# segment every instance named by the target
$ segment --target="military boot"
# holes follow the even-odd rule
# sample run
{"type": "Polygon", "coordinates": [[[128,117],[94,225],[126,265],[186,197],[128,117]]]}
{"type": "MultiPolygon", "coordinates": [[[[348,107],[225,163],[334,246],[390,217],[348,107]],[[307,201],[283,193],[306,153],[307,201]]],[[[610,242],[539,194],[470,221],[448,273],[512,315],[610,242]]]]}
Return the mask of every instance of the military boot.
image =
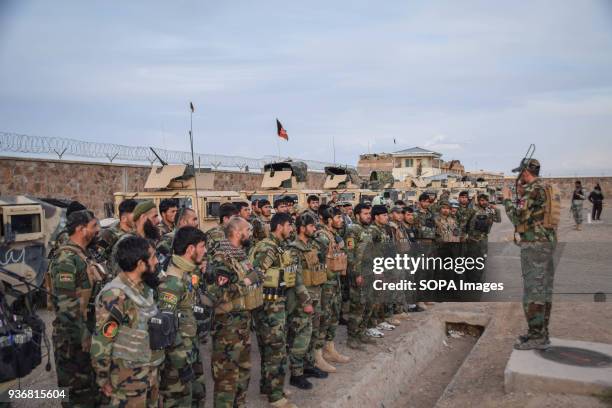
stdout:
{"type": "Polygon", "coordinates": [[[270,403],[270,406],[276,408],[299,408],[295,404],[291,402],[286,398],[281,399],[274,402],[270,403]]]}
{"type": "Polygon", "coordinates": [[[313,384],[308,381],[305,375],[300,375],[302,376],[291,376],[290,379],[290,385],[294,386],[301,389],[308,390],[313,388],[313,384]]]}
{"type": "Polygon", "coordinates": [[[328,373],[334,373],[336,372],[336,368],[328,363],[323,357],[322,353],[322,349],[319,349],[315,350],[314,355],[315,367],[319,369],[328,373]]]}
{"type": "Polygon", "coordinates": [[[361,333],[358,338],[359,341],[364,344],[377,344],[378,342],[372,337],[368,336],[364,333],[361,333]]]}
{"type": "Polygon", "coordinates": [[[360,339],[357,338],[349,337],[347,341],[347,347],[352,348],[350,349],[361,350],[361,351],[365,350],[365,347],[363,343],[358,340],[360,339]]]}
{"type": "Polygon", "coordinates": [[[350,357],[342,355],[336,351],[335,346],[333,341],[328,341],[324,347],[323,351],[323,355],[324,359],[333,362],[342,363],[346,363],[350,361],[350,357]]]}
{"type": "Polygon", "coordinates": [[[323,379],[328,377],[328,373],[316,367],[305,367],[304,370],[304,374],[308,379],[309,377],[323,379]]]}

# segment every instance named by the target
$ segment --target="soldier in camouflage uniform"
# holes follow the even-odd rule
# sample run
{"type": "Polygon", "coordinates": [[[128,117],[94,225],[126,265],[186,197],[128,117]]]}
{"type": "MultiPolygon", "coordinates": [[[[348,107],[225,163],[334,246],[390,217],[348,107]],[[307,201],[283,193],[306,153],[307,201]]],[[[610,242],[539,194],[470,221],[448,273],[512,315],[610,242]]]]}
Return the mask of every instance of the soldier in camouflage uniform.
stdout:
{"type": "MultiPolygon", "coordinates": [[[[290,384],[301,389],[311,389],[313,385],[308,381],[305,371],[305,363],[310,346],[313,328],[314,299],[309,296],[313,290],[312,283],[311,263],[307,262],[306,255],[311,249],[309,241],[316,229],[315,221],[310,215],[303,213],[296,221],[297,239],[287,244],[286,249],[290,252],[290,256],[295,260],[298,266],[296,276],[295,286],[286,289],[287,339],[288,352],[291,371],[290,384]],[[309,283],[310,291],[305,285],[309,283]]],[[[315,257],[318,263],[318,253],[315,257]]],[[[311,375],[315,370],[309,370],[311,375]]],[[[320,298],[316,298],[317,303],[320,298]]]]}
{"type": "Polygon", "coordinates": [[[524,284],[523,307],[529,329],[526,335],[519,336],[515,348],[523,350],[532,349],[544,349],[550,347],[548,327],[552,305],[552,296],[554,272],[553,255],[557,240],[555,228],[544,227],[544,218],[547,208],[547,199],[545,187],[539,177],[540,163],[534,159],[524,159],[519,167],[513,170],[520,173],[519,200],[515,203],[511,202],[512,194],[506,186],[503,190],[504,204],[507,215],[520,235],[521,263],[524,284]]]}
{"type": "Polygon", "coordinates": [[[260,213],[252,220],[253,232],[253,237],[256,242],[260,241],[268,237],[270,233],[271,206],[267,199],[262,199],[258,201],[258,206],[260,213]]]}
{"type": "Polygon", "coordinates": [[[90,362],[91,335],[95,325],[95,317],[89,306],[96,295],[95,291],[103,278],[86,253],[86,248],[99,232],[99,223],[92,213],[86,210],[72,212],[67,219],[66,229],[70,240],[58,249],[56,256],[52,261],[49,270],[54,294],[53,303],[55,314],[52,337],[57,378],[59,387],[69,388],[70,401],[62,404],[66,406],[89,407],[94,406],[97,394],[94,377],[90,362]]]}
{"type": "Polygon", "coordinates": [[[584,191],[582,187],[581,181],[577,180],[575,183],[575,189],[572,194],[572,197],[570,211],[574,219],[576,226],[575,225],[576,230],[580,230],[583,228],[581,226],[583,222],[583,204],[586,197],[584,191]]]}
{"type": "MultiPolygon", "coordinates": [[[[468,257],[474,258],[483,258],[485,267],[481,270],[473,270],[466,273],[465,279],[469,282],[484,282],[486,271],[486,262],[488,250],[488,235],[491,229],[493,223],[501,223],[501,214],[499,209],[493,204],[489,204],[488,196],[485,194],[478,194],[478,204],[473,207],[471,216],[467,224],[467,231],[466,252],[468,257]]],[[[479,291],[475,294],[480,295],[483,293],[479,291]]]]}
{"type": "Polygon", "coordinates": [[[107,271],[117,271],[121,268],[117,267],[112,256],[113,247],[122,236],[128,233],[132,233],[134,228],[133,211],[138,203],[132,199],[126,199],[120,203],[118,210],[119,212],[119,222],[107,228],[102,228],[99,235],[98,246],[101,250],[106,263],[107,271]]]}
{"type": "Polygon", "coordinates": [[[160,388],[164,407],[196,407],[204,405],[205,391],[203,377],[196,378],[196,371],[200,372],[199,368],[201,364],[197,339],[197,323],[194,314],[194,306],[198,305],[199,298],[200,276],[198,265],[202,262],[206,253],[205,234],[195,227],[186,226],[176,231],[173,243],[173,255],[169,266],[157,289],[158,297],[158,306],[160,310],[174,312],[178,317],[178,332],[175,344],[166,351],[166,357],[161,373],[160,388]]]}
{"type": "MultiPolygon", "coordinates": [[[[389,226],[391,227],[392,237],[396,249],[396,253],[402,255],[411,253],[411,245],[408,228],[404,222],[404,208],[397,205],[391,208],[389,226]]],[[[404,319],[408,317],[406,313],[408,304],[414,303],[412,298],[406,297],[413,292],[407,290],[405,294],[399,291],[395,293],[396,297],[396,300],[393,305],[394,319],[404,319]]],[[[395,277],[396,281],[407,279],[411,279],[412,275],[407,274],[400,270],[395,277]]]]}
{"type": "MultiPolygon", "coordinates": [[[[325,342],[323,349],[323,357],[326,362],[346,363],[351,359],[339,353],[335,348],[334,340],[336,336],[336,332],[340,315],[341,301],[341,290],[340,277],[338,272],[331,270],[329,262],[326,262],[327,280],[322,286],[321,297],[321,305],[322,315],[319,333],[319,342],[325,342]]],[[[344,242],[338,231],[343,227],[343,220],[341,212],[337,207],[322,206],[319,207],[322,224],[322,227],[316,233],[314,237],[319,247],[323,257],[328,258],[330,254],[340,253],[336,251],[341,251],[346,255],[346,250],[344,242]]]]}
{"type": "Polygon", "coordinates": [[[226,226],[227,239],[220,242],[214,257],[208,269],[209,279],[207,295],[215,312],[214,325],[212,332],[212,348],[211,363],[214,382],[214,407],[245,407],[251,367],[250,357],[251,341],[251,308],[258,304],[250,304],[247,295],[261,284],[261,277],[251,264],[244,249],[251,236],[251,227],[246,221],[238,217],[233,217],[226,226]]]}
{"type": "Polygon", "coordinates": [[[161,237],[158,227],[160,222],[158,210],[153,201],[144,201],[139,203],[138,203],[133,212],[133,217],[135,225],[134,229],[135,234],[151,241],[154,246],[156,246],[161,237]]]}
{"type": "MultiPolygon", "coordinates": [[[[455,259],[461,256],[461,234],[456,219],[450,215],[450,203],[444,199],[439,202],[439,215],[435,218],[436,228],[437,256],[443,260],[450,259],[455,259]]],[[[440,281],[454,281],[457,288],[459,287],[459,275],[453,270],[448,270],[441,268],[434,272],[434,279],[440,281]]],[[[456,300],[458,293],[455,291],[445,290],[441,290],[436,292],[436,297],[438,301],[447,301],[456,300]]]]}
{"type": "Polygon", "coordinates": [[[320,259],[320,251],[316,242],[312,239],[316,230],[317,221],[305,211],[298,219],[296,224],[297,234],[297,239],[289,244],[294,256],[299,259],[301,267],[301,276],[310,298],[312,309],[310,316],[311,333],[306,354],[303,358],[304,362],[303,374],[307,377],[326,378],[328,370],[331,372],[336,370],[323,361],[322,354],[323,343],[319,341],[319,334],[321,319],[321,285],[328,279],[324,267],[324,259],[320,259]],[[323,364],[326,370],[320,369],[323,364]]]}
{"type": "MultiPolygon", "coordinates": [[[[416,211],[414,215],[415,223],[417,230],[417,240],[415,248],[418,256],[431,257],[436,257],[436,244],[435,246],[436,231],[435,214],[430,210],[431,196],[426,193],[422,193],[419,197],[419,203],[416,211]]],[[[422,268],[415,272],[417,287],[419,282],[423,280],[427,281],[433,278],[434,271],[422,268]]],[[[417,299],[426,303],[432,300],[431,295],[428,291],[417,291],[417,299]]]]}
{"type": "Polygon", "coordinates": [[[213,259],[215,250],[219,243],[225,239],[224,227],[227,225],[231,217],[238,215],[238,209],[231,203],[223,203],[219,209],[219,224],[206,232],[206,243],[207,255],[209,263],[213,259]]]}
{"type": "Polygon", "coordinates": [[[293,229],[291,216],[286,213],[278,213],[271,218],[271,233],[269,237],[257,243],[248,256],[254,267],[262,271],[265,276],[264,291],[264,305],[252,312],[261,358],[261,368],[260,393],[267,395],[271,406],[289,408],[296,407],[286,397],[284,393],[285,366],[287,362],[286,323],[286,301],[284,288],[293,285],[295,276],[291,274],[293,262],[289,252],[284,250],[282,246],[284,241],[288,239],[293,229]]]}
{"type": "MultiPolygon", "coordinates": [[[[474,210],[469,201],[469,195],[468,191],[461,191],[458,198],[459,206],[456,213],[455,217],[459,228],[461,233],[460,237],[462,242],[465,242],[467,237],[467,226],[468,222],[472,217],[474,213],[474,210]]],[[[464,254],[466,250],[464,245],[464,254]]]]}
{"type": "Polygon", "coordinates": [[[319,216],[318,211],[320,203],[320,200],[318,196],[314,195],[309,195],[307,198],[307,202],[308,208],[303,211],[302,214],[307,214],[313,218],[318,226],[319,222],[319,216]]]}
{"type": "MultiPolygon", "coordinates": [[[[392,232],[389,222],[388,210],[385,205],[374,205],[372,208],[372,214],[373,222],[369,225],[370,234],[372,238],[372,257],[391,257],[395,256],[395,248],[393,243],[392,232]]],[[[392,330],[402,322],[393,317],[393,298],[387,291],[376,291],[373,295],[373,303],[369,317],[368,327],[375,327],[379,330],[392,330]]],[[[387,271],[381,277],[384,281],[389,281],[393,278],[394,271],[387,271]]]]}
{"type": "Polygon", "coordinates": [[[347,333],[348,335],[347,346],[353,349],[364,350],[363,344],[372,344],[377,342],[366,335],[367,324],[364,318],[366,311],[366,306],[368,303],[367,292],[365,288],[366,282],[364,275],[370,273],[368,257],[368,252],[372,244],[369,227],[371,220],[371,206],[366,204],[358,204],[355,208],[355,222],[349,227],[347,235],[346,244],[348,252],[348,258],[349,310],[347,325],[347,333]]]}
{"type": "Polygon", "coordinates": [[[161,221],[158,226],[161,237],[165,234],[169,233],[175,229],[176,221],[176,215],[178,211],[178,207],[179,205],[178,200],[170,198],[161,200],[159,207],[159,213],[161,217],[161,221]]]}
{"type": "Polygon", "coordinates": [[[158,259],[162,265],[162,269],[166,268],[172,255],[172,244],[176,230],[184,226],[198,227],[198,220],[196,212],[192,208],[182,207],[177,213],[175,219],[176,219],[175,228],[173,231],[163,235],[157,245],[156,250],[158,259]]]}
{"type": "Polygon", "coordinates": [[[142,275],[154,273],[157,262],[154,250],[146,240],[140,237],[130,236],[120,242],[116,251],[117,261],[122,272],[102,289],[96,300],[96,330],[92,340],[91,352],[92,364],[96,374],[96,381],[103,395],[111,400],[108,406],[141,408],[150,407],[158,407],[159,379],[159,365],[164,361],[164,351],[150,349],[148,325],[150,319],[156,315],[158,310],[154,298],[154,290],[143,283],[142,275]]]}

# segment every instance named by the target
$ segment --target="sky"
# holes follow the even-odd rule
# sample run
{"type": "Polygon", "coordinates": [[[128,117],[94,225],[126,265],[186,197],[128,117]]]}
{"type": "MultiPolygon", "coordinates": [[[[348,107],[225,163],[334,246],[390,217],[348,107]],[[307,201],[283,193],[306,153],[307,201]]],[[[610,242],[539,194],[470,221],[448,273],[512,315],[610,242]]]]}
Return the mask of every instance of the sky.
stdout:
{"type": "Polygon", "coordinates": [[[356,165],[359,154],[389,152],[417,146],[441,152],[444,160],[460,159],[467,170],[480,169],[508,172],[518,164],[530,143],[535,143],[544,176],[612,175],[612,3],[608,0],[564,0],[505,2],[477,1],[311,1],[307,2],[255,1],[34,1],[0,0],[0,131],[131,145],[147,145],[176,150],[188,150],[189,102],[194,101],[194,145],[196,152],[257,157],[280,155],[333,162],[356,165]],[[277,141],[275,118],[279,118],[289,134],[289,142],[277,141]]]}

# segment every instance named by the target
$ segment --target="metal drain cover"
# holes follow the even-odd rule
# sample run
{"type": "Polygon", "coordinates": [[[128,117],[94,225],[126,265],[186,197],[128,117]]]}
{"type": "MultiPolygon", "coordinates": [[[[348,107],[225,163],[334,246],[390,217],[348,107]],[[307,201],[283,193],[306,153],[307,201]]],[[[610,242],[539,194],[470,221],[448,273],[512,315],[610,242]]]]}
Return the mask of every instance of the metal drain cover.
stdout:
{"type": "Polygon", "coordinates": [[[545,350],[538,350],[538,352],[543,358],[563,364],[584,367],[595,367],[599,368],[606,367],[612,364],[612,357],[606,354],[586,349],[581,348],[558,346],[552,346],[545,350]]]}

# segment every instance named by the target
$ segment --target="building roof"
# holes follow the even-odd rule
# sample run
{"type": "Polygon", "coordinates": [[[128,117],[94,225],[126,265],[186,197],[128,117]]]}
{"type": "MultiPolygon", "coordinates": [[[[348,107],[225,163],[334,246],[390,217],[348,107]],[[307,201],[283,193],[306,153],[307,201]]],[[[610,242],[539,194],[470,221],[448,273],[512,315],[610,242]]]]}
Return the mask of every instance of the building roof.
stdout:
{"type": "Polygon", "coordinates": [[[446,180],[450,177],[455,178],[455,179],[461,177],[456,174],[448,173],[442,173],[437,175],[429,176],[424,176],[423,179],[431,181],[446,180]]]}
{"type": "Polygon", "coordinates": [[[440,153],[436,152],[418,147],[414,147],[410,148],[394,152],[393,155],[396,156],[402,156],[406,155],[417,156],[430,156],[432,155],[437,157],[441,157],[443,155],[440,153]]]}

